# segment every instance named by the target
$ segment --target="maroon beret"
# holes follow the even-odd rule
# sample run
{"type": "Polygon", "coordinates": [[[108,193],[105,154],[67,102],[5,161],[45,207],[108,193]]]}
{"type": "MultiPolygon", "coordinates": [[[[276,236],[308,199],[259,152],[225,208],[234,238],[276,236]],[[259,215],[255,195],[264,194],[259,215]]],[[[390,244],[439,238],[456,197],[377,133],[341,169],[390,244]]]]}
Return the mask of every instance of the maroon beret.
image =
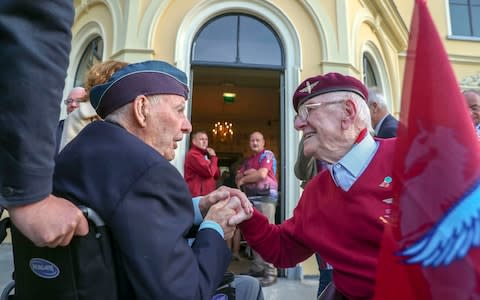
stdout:
{"type": "Polygon", "coordinates": [[[366,100],[368,99],[368,91],[364,84],[356,78],[332,72],[324,75],[320,75],[308,78],[299,85],[293,96],[293,104],[294,108],[298,113],[298,106],[305,101],[318,95],[333,92],[345,91],[349,92],[353,92],[357,94],[361,97],[366,100]]]}

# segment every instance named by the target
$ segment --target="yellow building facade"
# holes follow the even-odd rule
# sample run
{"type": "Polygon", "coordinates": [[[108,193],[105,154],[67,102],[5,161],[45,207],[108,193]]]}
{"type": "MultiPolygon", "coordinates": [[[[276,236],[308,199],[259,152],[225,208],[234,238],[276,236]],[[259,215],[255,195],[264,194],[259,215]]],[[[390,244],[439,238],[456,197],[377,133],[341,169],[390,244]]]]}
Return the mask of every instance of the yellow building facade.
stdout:
{"type": "MultiPolygon", "coordinates": [[[[384,93],[391,111],[398,117],[402,92],[403,70],[408,42],[408,31],[415,1],[385,0],[110,0],[75,0],[76,16],[72,30],[73,40],[65,94],[73,87],[83,83],[85,72],[93,63],[110,59],[132,62],[154,59],[164,60],[174,65],[189,75],[191,91],[187,113],[195,130],[208,130],[211,143],[219,155],[223,171],[248,156],[248,138],[252,131],[259,130],[264,134],[267,147],[277,155],[281,199],[279,207],[279,220],[290,216],[301,194],[299,183],[293,172],[300,135],[293,127],[295,112],[291,105],[291,97],[298,84],[307,77],[333,71],[351,75],[363,80],[369,86],[375,85],[384,93]],[[223,139],[211,132],[216,122],[228,122],[233,124],[233,135],[223,139]],[[223,97],[223,92],[234,92],[233,99],[223,97]]],[[[430,11],[443,41],[459,83],[464,88],[480,88],[480,9],[472,1],[428,0],[430,11]]],[[[188,138],[184,138],[173,163],[182,174],[185,154],[189,146],[188,138]]]]}

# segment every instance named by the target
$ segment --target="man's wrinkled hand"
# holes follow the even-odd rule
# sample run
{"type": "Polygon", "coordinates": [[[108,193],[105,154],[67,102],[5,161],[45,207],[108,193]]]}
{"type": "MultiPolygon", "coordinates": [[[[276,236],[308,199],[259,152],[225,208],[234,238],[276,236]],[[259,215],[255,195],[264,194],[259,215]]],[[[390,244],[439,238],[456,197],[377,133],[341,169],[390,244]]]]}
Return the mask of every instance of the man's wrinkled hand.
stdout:
{"type": "MultiPolygon", "coordinates": [[[[227,220],[227,226],[234,227],[233,232],[236,225],[248,219],[252,216],[253,212],[253,207],[251,203],[243,192],[237,189],[232,188],[223,186],[205,196],[201,198],[199,205],[200,210],[205,220],[211,208],[217,203],[223,202],[226,207],[227,208],[234,212],[227,220]]],[[[227,230],[225,227],[223,231],[227,230]]]]}
{"type": "Polygon", "coordinates": [[[234,196],[240,199],[241,206],[244,210],[246,215],[253,213],[253,207],[251,203],[243,192],[238,189],[228,187],[224,186],[219,187],[219,188],[205,196],[200,199],[199,206],[200,211],[203,217],[205,217],[207,213],[211,206],[217,203],[217,202],[227,200],[234,196]]]}
{"type": "Polygon", "coordinates": [[[228,200],[230,196],[229,192],[225,189],[224,188],[226,187],[221,187],[216,190],[204,196],[200,199],[199,206],[200,211],[203,217],[205,218],[211,206],[221,201],[223,201],[228,200]]]}
{"type": "Polygon", "coordinates": [[[232,238],[235,230],[235,226],[230,226],[228,223],[229,219],[234,216],[236,212],[231,208],[228,205],[229,200],[224,200],[212,205],[204,219],[205,220],[210,220],[215,222],[221,226],[224,232],[224,239],[232,238]]]}
{"type": "Polygon", "coordinates": [[[251,203],[247,200],[247,203],[245,203],[246,207],[245,208],[241,200],[236,196],[232,196],[227,203],[227,206],[235,211],[235,215],[232,216],[228,221],[228,225],[232,226],[236,226],[238,224],[248,219],[252,216],[253,212],[253,208],[251,203]]]}
{"type": "MultiPolygon", "coordinates": [[[[250,218],[253,214],[253,205],[251,201],[247,198],[246,194],[238,189],[232,189],[231,193],[230,191],[231,196],[235,196],[239,198],[242,207],[245,214],[246,219],[245,220],[250,218]]],[[[235,220],[233,220],[235,224],[240,224],[242,220],[239,223],[235,220]]]]}

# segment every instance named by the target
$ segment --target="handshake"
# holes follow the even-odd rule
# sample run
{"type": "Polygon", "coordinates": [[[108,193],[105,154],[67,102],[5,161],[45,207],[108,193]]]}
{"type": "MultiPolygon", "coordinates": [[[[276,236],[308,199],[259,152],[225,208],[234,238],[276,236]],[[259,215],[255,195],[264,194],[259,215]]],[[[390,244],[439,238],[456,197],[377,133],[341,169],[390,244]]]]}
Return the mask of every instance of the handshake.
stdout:
{"type": "Polygon", "coordinates": [[[250,218],[253,213],[253,206],[244,193],[237,189],[235,189],[223,186],[207,195],[202,197],[199,204],[199,207],[204,220],[210,220],[219,224],[222,228],[224,232],[224,238],[228,239],[232,237],[235,231],[236,225],[250,218]]]}

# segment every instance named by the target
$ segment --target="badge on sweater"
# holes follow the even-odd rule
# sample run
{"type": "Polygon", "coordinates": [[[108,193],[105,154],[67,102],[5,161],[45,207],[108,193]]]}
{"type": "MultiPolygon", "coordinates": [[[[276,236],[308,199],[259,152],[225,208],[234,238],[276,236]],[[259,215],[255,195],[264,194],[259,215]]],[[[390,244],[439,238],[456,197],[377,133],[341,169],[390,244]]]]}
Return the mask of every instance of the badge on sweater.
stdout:
{"type": "Polygon", "coordinates": [[[383,181],[383,182],[380,183],[379,186],[380,187],[384,188],[388,188],[390,185],[392,181],[392,177],[388,176],[386,176],[383,181]]]}

